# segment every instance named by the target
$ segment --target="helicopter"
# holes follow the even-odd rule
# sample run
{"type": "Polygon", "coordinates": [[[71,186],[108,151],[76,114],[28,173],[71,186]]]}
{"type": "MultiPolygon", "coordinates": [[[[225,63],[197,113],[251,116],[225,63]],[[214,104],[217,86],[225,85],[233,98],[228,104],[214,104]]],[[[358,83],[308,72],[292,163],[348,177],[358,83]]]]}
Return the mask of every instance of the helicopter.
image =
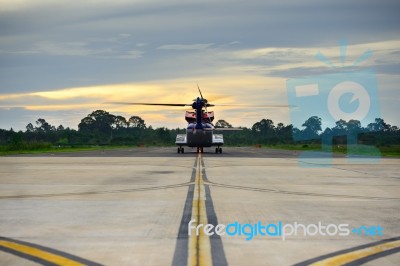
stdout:
{"type": "MultiPolygon", "coordinates": [[[[205,147],[210,147],[215,146],[215,153],[222,154],[222,147],[224,144],[223,134],[215,134],[214,131],[225,131],[242,130],[242,128],[216,128],[213,123],[214,117],[214,111],[207,111],[207,107],[212,107],[217,106],[209,103],[207,99],[204,98],[199,86],[197,86],[200,96],[193,100],[193,102],[188,104],[174,103],[139,103],[117,102],[112,102],[109,104],[135,105],[158,106],[181,107],[191,107],[194,111],[186,111],[185,118],[188,124],[186,130],[186,134],[177,134],[175,144],[178,146],[177,153],[185,153],[184,145],[193,148],[197,148],[197,153],[203,153],[205,147]]],[[[279,105],[275,106],[268,106],[271,107],[287,107],[279,105]]],[[[253,106],[254,107],[269,107],[267,106],[253,106]]],[[[218,106],[231,106],[222,104],[218,106]]],[[[237,106],[246,106],[244,105],[234,105],[237,106]]]]}

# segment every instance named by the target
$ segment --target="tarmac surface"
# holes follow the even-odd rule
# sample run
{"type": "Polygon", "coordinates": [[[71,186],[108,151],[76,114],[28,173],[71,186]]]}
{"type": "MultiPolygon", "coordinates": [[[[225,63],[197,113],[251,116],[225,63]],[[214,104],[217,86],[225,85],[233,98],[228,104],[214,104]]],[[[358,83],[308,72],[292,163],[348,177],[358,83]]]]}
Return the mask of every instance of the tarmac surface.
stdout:
{"type": "Polygon", "coordinates": [[[185,154],[177,154],[176,148],[139,148],[83,152],[0,157],[0,265],[216,265],[400,265],[400,159],[386,158],[375,160],[334,155],[333,159],[321,153],[306,156],[300,152],[242,147],[238,148],[224,147],[223,154],[215,154],[213,149],[205,149],[203,154],[197,154],[195,150],[185,148],[185,154]],[[199,235],[195,234],[197,224],[231,225],[229,232],[237,235],[207,235],[199,226],[199,235]],[[189,221],[193,227],[189,230],[189,221]]]}

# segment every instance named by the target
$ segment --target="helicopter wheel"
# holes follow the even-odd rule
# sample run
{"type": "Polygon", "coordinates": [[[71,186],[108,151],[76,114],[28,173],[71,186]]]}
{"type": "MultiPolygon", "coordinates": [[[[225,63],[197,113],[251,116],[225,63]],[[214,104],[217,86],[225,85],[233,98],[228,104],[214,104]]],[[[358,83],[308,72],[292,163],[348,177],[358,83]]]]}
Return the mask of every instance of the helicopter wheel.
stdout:
{"type": "Polygon", "coordinates": [[[215,153],[217,154],[219,152],[219,148],[215,148],[215,153]]]}
{"type": "Polygon", "coordinates": [[[182,146],[181,151],[182,155],[184,152],[184,148],[182,146]]]}
{"type": "Polygon", "coordinates": [[[219,151],[219,153],[222,154],[222,148],[220,146],[219,151]]]}
{"type": "Polygon", "coordinates": [[[178,146],[177,151],[178,155],[180,152],[180,148],[178,146]]]}

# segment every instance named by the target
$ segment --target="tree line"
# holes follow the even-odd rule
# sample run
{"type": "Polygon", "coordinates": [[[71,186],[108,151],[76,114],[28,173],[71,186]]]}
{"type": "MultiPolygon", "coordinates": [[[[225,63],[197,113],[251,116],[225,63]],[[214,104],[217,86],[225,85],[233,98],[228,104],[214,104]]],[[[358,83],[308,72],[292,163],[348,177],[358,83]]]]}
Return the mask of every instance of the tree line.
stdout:
{"type": "MultiPolygon", "coordinates": [[[[77,130],[61,125],[57,126],[50,125],[45,119],[40,118],[33,124],[29,123],[24,131],[19,131],[0,129],[0,145],[7,146],[9,150],[31,149],[55,146],[102,145],[133,145],[142,146],[165,145],[174,145],[176,134],[185,134],[185,128],[168,129],[164,127],[158,128],[147,126],[144,120],[138,116],[132,116],[127,119],[121,116],[114,115],[104,110],[96,110],[84,117],[79,124],[77,130]]],[[[293,126],[280,123],[275,124],[271,119],[263,119],[256,123],[250,128],[242,127],[240,131],[223,131],[225,143],[229,145],[240,146],[260,144],[267,145],[303,143],[321,143],[321,139],[330,141],[334,144],[345,144],[351,139],[361,144],[380,146],[400,144],[400,131],[398,127],[387,124],[383,119],[378,118],[363,128],[359,120],[339,120],[334,127],[322,130],[322,119],[317,116],[312,116],[305,121],[300,129],[293,126]]],[[[218,120],[215,124],[215,128],[232,128],[231,124],[224,120],[218,120]]]]}

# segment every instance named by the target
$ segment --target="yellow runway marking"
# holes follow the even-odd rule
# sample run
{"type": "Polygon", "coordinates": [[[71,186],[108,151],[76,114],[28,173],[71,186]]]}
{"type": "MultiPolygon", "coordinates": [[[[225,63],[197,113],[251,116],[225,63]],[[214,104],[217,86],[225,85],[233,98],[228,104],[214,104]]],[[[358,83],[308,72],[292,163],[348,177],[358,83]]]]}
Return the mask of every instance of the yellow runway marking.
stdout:
{"type": "MultiPolygon", "coordinates": [[[[203,230],[200,230],[198,237],[195,232],[191,234],[189,241],[188,254],[188,265],[204,266],[208,265],[212,265],[211,252],[211,247],[210,240],[209,236],[204,234],[203,230]]],[[[191,220],[195,220],[197,222],[193,225],[203,224],[204,225],[208,224],[206,209],[206,197],[203,178],[201,168],[201,153],[199,153],[197,163],[195,184],[193,201],[192,206],[192,213],[191,220]]]]}
{"type": "Polygon", "coordinates": [[[85,265],[70,259],[41,250],[40,249],[21,244],[8,241],[4,240],[0,240],[0,246],[28,255],[59,265],[79,266],[83,265],[85,265]]]}
{"type": "Polygon", "coordinates": [[[339,255],[319,261],[315,263],[311,264],[312,266],[327,265],[334,266],[339,265],[343,265],[363,258],[369,256],[373,255],[389,250],[400,247],[400,240],[396,240],[398,241],[393,241],[362,249],[339,255]]]}

